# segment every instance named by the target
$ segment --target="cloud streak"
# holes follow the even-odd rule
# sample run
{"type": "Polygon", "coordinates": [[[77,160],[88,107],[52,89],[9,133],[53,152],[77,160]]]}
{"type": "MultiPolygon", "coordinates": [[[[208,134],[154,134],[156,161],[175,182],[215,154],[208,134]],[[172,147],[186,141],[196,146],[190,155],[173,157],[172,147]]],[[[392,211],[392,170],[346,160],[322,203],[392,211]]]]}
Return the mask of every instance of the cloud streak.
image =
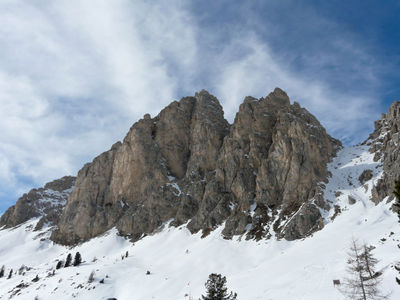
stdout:
{"type": "Polygon", "coordinates": [[[169,65],[182,63],[184,69],[195,56],[196,47],[192,38],[191,28],[185,26],[187,16],[179,3],[173,7],[161,3],[153,6],[143,1],[75,1],[55,2],[45,5],[40,2],[22,1],[8,1],[0,3],[0,90],[0,128],[2,133],[0,147],[0,189],[16,195],[32,184],[39,184],[64,174],[75,174],[83,163],[106,149],[115,141],[122,138],[132,122],[147,112],[156,113],[174,97],[178,79],[170,74],[169,65]]]}
{"type": "MultiPolygon", "coordinates": [[[[347,143],[358,142],[367,137],[372,125],[372,121],[379,115],[379,102],[372,95],[361,94],[351,90],[343,91],[333,89],[329,84],[304,74],[293,72],[287,65],[277,62],[267,44],[259,40],[255,34],[248,33],[244,39],[233,42],[231,47],[239,47],[244,44],[248,50],[246,55],[225,64],[222,68],[215,85],[216,93],[225,103],[224,107],[229,116],[233,115],[243,98],[247,95],[251,95],[259,97],[265,96],[267,92],[271,91],[277,86],[283,88],[289,95],[293,101],[297,101],[318,117],[331,134],[347,143]]],[[[374,77],[370,80],[375,82],[374,77]]]]}

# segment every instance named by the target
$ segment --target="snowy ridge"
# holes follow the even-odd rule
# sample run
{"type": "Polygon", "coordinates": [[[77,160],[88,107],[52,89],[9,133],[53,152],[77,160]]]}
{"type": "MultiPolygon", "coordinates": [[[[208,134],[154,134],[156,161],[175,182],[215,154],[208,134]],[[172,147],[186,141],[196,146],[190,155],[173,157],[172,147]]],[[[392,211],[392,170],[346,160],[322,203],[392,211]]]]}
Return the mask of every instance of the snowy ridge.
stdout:
{"type": "Polygon", "coordinates": [[[379,260],[378,269],[383,272],[381,288],[386,293],[391,292],[390,299],[400,299],[400,290],[394,279],[397,272],[391,267],[399,258],[400,233],[396,215],[390,210],[391,203],[383,201],[376,206],[370,199],[372,186],[382,174],[381,162],[374,162],[367,146],[355,146],[342,149],[328,167],[332,175],[325,187],[325,199],[329,201],[333,208],[325,214],[325,227],[308,238],[294,241],[276,240],[247,241],[238,237],[233,240],[223,240],[220,227],[202,240],[200,233],[193,235],[183,226],[178,228],[165,226],[161,232],[148,236],[133,244],[117,235],[116,229],[73,248],[56,245],[48,240],[49,231],[32,231],[38,219],[32,220],[16,228],[0,230],[0,265],[6,265],[6,276],[10,269],[18,270],[22,264],[32,268],[23,275],[15,275],[10,279],[0,278],[0,299],[9,299],[14,292],[12,299],[65,299],[105,299],[114,297],[119,300],[130,299],[138,300],[157,299],[169,300],[197,298],[205,292],[204,285],[209,273],[216,272],[227,277],[228,289],[237,292],[240,300],[268,299],[281,300],[340,300],[345,298],[332,283],[333,279],[343,279],[346,275],[346,254],[352,237],[376,247],[374,254],[379,260]],[[47,277],[59,259],[65,259],[66,254],[81,252],[84,261],[81,266],[65,268],[56,271],[54,276],[47,277]],[[362,184],[358,180],[361,172],[371,169],[374,177],[362,184]],[[93,269],[95,273],[94,282],[89,284],[88,278],[93,269]],[[22,281],[29,286],[21,288],[16,288],[22,281]],[[121,256],[127,251],[130,255],[122,261],[121,256]],[[41,279],[37,282],[30,281],[37,275],[41,279]],[[341,209],[335,217],[335,205],[341,209]],[[349,196],[356,200],[354,204],[349,203],[349,196]],[[104,285],[98,282],[104,278],[104,285]]]}
{"type": "Polygon", "coordinates": [[[30,220],[33,218],[42,217],[37,225],[37,229],[39,229],[43,226],[51,226],[56,225],[67,202],[67,200],[73,189],[75,177],[71,176],[65,176],[50,182],[46,183],[44,187],[36,188],[31,189],[28,193],[23,194],[17,201],[16,204],[7,209],[0,219],[0,227],[12,228],[30,220]]]}

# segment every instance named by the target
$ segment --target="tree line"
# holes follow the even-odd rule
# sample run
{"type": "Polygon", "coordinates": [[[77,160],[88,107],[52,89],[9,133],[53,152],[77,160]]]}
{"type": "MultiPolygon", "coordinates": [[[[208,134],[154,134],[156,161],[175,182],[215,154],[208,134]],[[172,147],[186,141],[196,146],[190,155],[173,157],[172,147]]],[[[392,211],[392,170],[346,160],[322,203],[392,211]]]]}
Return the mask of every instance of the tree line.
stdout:
{"type": "Polygon", "coordinates": [[[72,262],[72,256],[70,252],[66,257],[65,264],[63,260],[58,261],[57,266],[56,264],[56,269],[59,269],[63,267],[66,268],[71,266],[71,262],[73,266],[79,266],[82,262],[82,258],[80,253],[78,252],[76,252],[73,263],[72,262]]]}
{"type": "MultiPolygon", "coordinates": [[[[61,260],[57,262],[55,269],[59,269],[63,267],[66,268],[66,267],[70,267],[71,265],[75,266],[79,266],[82,262],[82,257],[80,253],[76,251],[73,262],[72,261],[72,257],[71,253],[68,254],[65,261],[61,260]]],[[[25,274],[24,270],[28,270],[31,268],[24,266],[26,265],[22,265],[18,271],[19,276],[20,275],[24,275],[25,274]]],[[[1,278],[5,277],[6,269],[5,265],[1,265],[3,266],[0,269],[0,278],[1,278]]],[[[13,271],[12,267],[8,273],[7,279],[11,279],[14,273],[14,269],[13,271]]],[[[34,280],[34,282],[36,278],[38,281],[38,275],[37,275],[34,280]]],[[[17,271],[15,271],[15,274],[17,274],[17,271]]]]}

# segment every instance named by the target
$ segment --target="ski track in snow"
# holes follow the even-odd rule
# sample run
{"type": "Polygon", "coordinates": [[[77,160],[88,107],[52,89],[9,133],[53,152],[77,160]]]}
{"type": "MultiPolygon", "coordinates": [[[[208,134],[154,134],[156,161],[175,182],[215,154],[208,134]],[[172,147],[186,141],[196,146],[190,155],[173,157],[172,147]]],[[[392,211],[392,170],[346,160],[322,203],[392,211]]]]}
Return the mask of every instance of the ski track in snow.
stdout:
{"type": "Polygon", "coordinates": [[[119,300],[130,299],[138,300],[157,299],[169,300],[189,299],[188,294],[197,300],[205,291],[204,284],[211,272],[220,273],[227,277],[228,289],[238,293],[238,299],[311,300],[339,300],[344,298],[333,285],[332,280],[345,278],[346,254],[352,237],[375,246],[374,254],[380,261],[377,268],[383,270],[381,289],[391,293],[390,299],[400,299],[400,290],[395,281],[396,271],[390,266],[400,259],[398,246],[400,237],[397,216],[390,211],[386,199],[377,205],[369,200],[372,186],[382,174],[381,162],[374,162],[367,146],[355,146],[342,149],[329,166],[332,176],[326,185],[325,198],[341,208],[341,212],[332,222],[333,208],[324,214],[325,228],[308,238],[291,242],[273,240],[247,241],[238,237],[233,240],[224,240],[221,236],[222,226],[202,240],[199,234],[191,235],[184,226],[177,228],[166,226],[161,232],[144,238],[133,244],[118,235],[115,229],[76,247],[70,248],[56,245],[47,239],[50,233],[45,230],[38,232],[32,231],[37,220],[32,220],[16,228],[0,231],[0,265],[6,265],[6,277],[11,267],[16,271],[23,264],[32,268],[24,275],[15,275],[10,279],[0,278],[0,299],[8,299],[15,287],[23,281],[30,285],[20,290],[12,299],[59,299],[105,299],[114,297],[119,300]],[[55,276],[45,277],[56,265],[58,259],[65,259],[68,252],[74,255],[79,250],[84,260],[82,266],[57,269],[55,276]],[[373,178],[362,185],[358,181],[359,175],[366,169],[373,170],[373,178]],[[94,283],[88,283],[89,273],[95,271],[94,283]],[[348,196],[353,197],[357,202],[351,206],[348,201],[348,196]],[[129,257],[121,261],[121,256],[129,250],[129,257]],[[40,280],[36,283],[31,281],[38,273],[40,280]],[[334,194],[340,191],[341,195],[337,199],[334,194]],[[105,277],[104,285],[98,282],[105,277]],[[148,269],[152,274],[146,275],[148,269]]]}

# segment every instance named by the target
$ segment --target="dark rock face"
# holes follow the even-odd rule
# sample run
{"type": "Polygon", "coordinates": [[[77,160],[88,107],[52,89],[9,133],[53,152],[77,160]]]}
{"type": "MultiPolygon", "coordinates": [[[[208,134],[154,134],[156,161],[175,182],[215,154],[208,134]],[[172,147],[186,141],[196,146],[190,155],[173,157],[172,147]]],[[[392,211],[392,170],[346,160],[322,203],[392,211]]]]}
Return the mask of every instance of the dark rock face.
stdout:
{"type": "Polygon", "coordinates": [[[376,203],[381,201],[386,197],[394,198],[392,192],[394,188],[394,182],[400,174],[400,155],[399,151],[400,133],[399,134],[400,126],[400,101],[395,101],[390,107],[387,114],[382,114],[382,119],[375,122],[375,131],[371,134],[369,138],[365,143],[370,146],[370,152],[375,153],[374,160],[377,161],[381,160],[383,164],[383,171],[384,169],[383,177],[379,180],[372,190],[372,200],[376,203]]]}
{"type": "Polygon", "coordinates": [[[350,205],[354,205],[356,203],[356,199],[354,197],[350,196],[348,196],[348,202],[350,205]]]}
{"type": "Polygon", "coordinates": [[[367,181],[371,179],[373,176],[373,171],[370,169],[366,169],[368,170],[364,170],[361,175],[360,175],[358,179],[361,184],[363,184],[367,181]]]}
{"type": "Polygon", "coordinates": [[[295,214],[292,218],[291,222],[288,222],[286,226],[283,231],[284,233],[284,237],[288,240],[292,240],[300,238],[305,237],[318,230],[322,229],[324,225],[321,216],[320,212],[316,206],[309,203],[304,204],[295,214]]]}
{"type": "Polygon", "coordinates": [[[75,186],[61,217],[58,230],[53,232],[52,239],[58,243],[71,244],[86,240],[116,226],[120,233],[136,240],[144,235],[152,233],[169,220],[174,227],[185,223],[191,232],[202,230],[204,235],[225,222],[223,233],[226,238],[246,233],[248,238],[260,238],[268,236],[274,230],[277,236],[290,240],[304,237],[323,227],[320,209],[328,209],[318,183],[327,180],[327,164],[341,146],[340,142],[330,137],[314,116],[296,102],[292,106],[286,93],[278,88],[272,94],[260,99],[246,97],[231,126],[224,118],[222,108],[216,98],[204,91],[172,103],[153,119],[148,115],[133,125],[122,143],[118,143],[86,165],[79,172],[75,186]]]}
{"type": "Polygon", "coordinates": [[[44,224],[55,225],[57,224],[61,215],[62,211],[73,188],[76,178],[71,176],[66,176],[62,178],[48,183],[43,188],[33,189],[19,198],[15,206],[10,207],[0,218],[0,227],[10,228],[16,226],[25,222],[32,218],[41,217],[35,229],[41,229],[44,224]]]}

